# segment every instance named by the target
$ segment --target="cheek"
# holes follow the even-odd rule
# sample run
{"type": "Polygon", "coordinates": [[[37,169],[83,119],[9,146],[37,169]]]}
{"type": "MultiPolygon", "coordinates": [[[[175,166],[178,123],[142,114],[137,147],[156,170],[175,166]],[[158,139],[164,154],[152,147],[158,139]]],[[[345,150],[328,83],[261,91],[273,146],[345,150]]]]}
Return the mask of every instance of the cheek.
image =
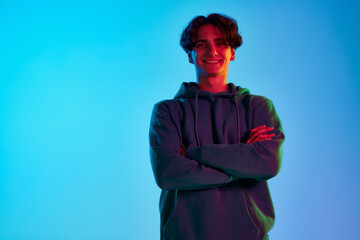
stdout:
{"type": "Polygon", "coordinates": [[[231,59],[232,54],[231,51],[226,51],[225,53],[224,51],[224,56],[227,56],[225,58],[227,59],[231,59]]]}
{"type": "Polygon", "coordinates": [[[222,56],[222,57],[227,59],[231,58],[232,54],[232,53],[231,49],[226,48],[223,48],[217,52],[222,56]]]}
{"type": "Polygon", "coordinates": [[[200,65],[201,63],[201,62],[198,55],[196,53],[194,56],[194,60],[197,65],[200,65]]]}

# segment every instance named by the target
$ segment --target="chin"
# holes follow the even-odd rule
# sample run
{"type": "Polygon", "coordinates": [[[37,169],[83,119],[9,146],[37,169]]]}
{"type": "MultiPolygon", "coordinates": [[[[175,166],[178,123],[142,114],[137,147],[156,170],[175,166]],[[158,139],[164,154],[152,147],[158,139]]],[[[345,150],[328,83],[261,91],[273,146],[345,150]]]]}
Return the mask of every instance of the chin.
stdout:
{"type": "Polygon", "coordinates": [[[208,71],[203,71],[208,75],[217,75],[221,74],[221,71],[219,70],[206,70],[208,71]]]}

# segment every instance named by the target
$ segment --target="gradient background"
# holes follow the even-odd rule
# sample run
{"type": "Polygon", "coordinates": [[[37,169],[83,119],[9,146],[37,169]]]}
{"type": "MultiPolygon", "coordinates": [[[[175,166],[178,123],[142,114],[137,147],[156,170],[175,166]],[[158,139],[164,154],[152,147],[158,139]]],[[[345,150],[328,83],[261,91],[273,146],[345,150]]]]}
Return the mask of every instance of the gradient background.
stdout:
{"type": "Polygon", "coordinates": [[[160,191],[154,181],[148,154],[148,127],[153,104],[161,100],[174,97],[182,81],[195,81],[194,68],[179,45],[179,37],[184,26],[196,15],[217,12],[228,14],[237,20],[245,43],[236,51],[236,60],[230,64],[229,81],[250,89],[252,93],[266,96],[272,99],[282,120],[286,136],[282,170],[277,177],[269,181],[277,214],[276,226],[270,233],[270,238],[278,240],[329,239],[353,239],[357,237],[360,196],[359,189],[360,151],[360,93],[360,65],[360,2],[355,0],[261,1],[218,0],[196,1],[22,1],[1,0],[0,5],[0,240],[115,239],[138,240],[159,238],[159,223],[158,202],[160,191]]]}

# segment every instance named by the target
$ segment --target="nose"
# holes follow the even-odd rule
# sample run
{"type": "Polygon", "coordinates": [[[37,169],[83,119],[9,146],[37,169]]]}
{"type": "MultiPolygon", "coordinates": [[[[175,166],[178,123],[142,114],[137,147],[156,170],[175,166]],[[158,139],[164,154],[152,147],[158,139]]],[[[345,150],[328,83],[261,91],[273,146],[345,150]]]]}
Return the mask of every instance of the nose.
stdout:
{"type": "Polygon", "coordinates": [[[208,48],[209,55],[210,53],[213,57],[214,56],[218,55],[217,49],[215,45],[216,44],[210,44],[208,48]]]}

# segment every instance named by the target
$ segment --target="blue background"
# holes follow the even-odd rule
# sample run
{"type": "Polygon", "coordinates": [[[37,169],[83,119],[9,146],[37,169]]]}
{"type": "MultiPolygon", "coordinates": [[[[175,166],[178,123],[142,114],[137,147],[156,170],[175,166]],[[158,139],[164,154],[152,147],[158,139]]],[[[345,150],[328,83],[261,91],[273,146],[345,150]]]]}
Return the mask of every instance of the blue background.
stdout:
{"type": "Polygon", "coordinates": [[[183,28],[194,16],[218,12],[230,15],[238,21],[244,44],[236,51],[236,60],[230,64],[229,81],[248,88],[255,94],[264,95],[272,99],[282,120],[286,136],[282,169],[279,175],[269,181],[277,216],[275,227],[270,233],[271,239],[355,239],[358,234],[360,162],[359,148],[360,124],[359,64],[360,48],[360,5],[358,1],[343,0],[323,1],[318,0],[228,1],[189,1],[21,1],[1,0],[0,5],[0,239],[18,240],[27,239],[159,239],[158,201],[160,192],[153,178],[148,152],[148,127],[153,104],[161,100],[174,97],[182,81],[195,81],[194,66],[188,63],[186,55],[179,45],[179,37],[183,28]]]}

